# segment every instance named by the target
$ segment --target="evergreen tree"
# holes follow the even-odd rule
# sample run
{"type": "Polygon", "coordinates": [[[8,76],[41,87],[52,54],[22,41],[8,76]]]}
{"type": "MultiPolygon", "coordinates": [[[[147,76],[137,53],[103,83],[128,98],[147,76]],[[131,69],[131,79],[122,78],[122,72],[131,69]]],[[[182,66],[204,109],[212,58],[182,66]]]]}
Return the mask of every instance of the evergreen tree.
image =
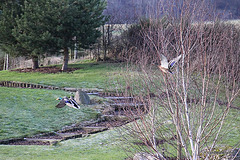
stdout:
{"type": "MultiPolygon", "coordinates": [[[[62,70],[66,70],[68,65],[69,48],[73,48],[75,46],[85,48],[94,43],[100,35],[100,31],[96,29],[105,23],[105,18],[102,13],[106,5],[104,1],[100,0],[25,0],[23,5],[18,5],[23,7],[21,9],[21,14],[12,14],[11,18],[7,15],[7,11],[3,11],[6,14],[2,14],[3,19],[12,19],[14,23],[6,23],[4,26],[6,30],[1,30],[0,35],[4,34],[11,35],[12,41],[9,41],[9,45],[14,46],[15,51],[17,51],[18,55],[26,56],[33,59],[33,68],[38,68],[38,57],[43,54],[48,53],[53,53],[57,51],[63,51],[64,55],[64,60],[62,70]],[[11,28],[8,29],[6,24],[11,25],[11,28]]],[[[1,44],[6,43],[2,38],[1,44]]],[[[17,11],[12,8],[15,13],[17,11]]],[[[0,23],[3,22],[1,18],[0,23]]]]}
{"type": "Polygon", "coordinates": [[[20,48],[24,48],[25,51],[20,54],[23,55],[32,59],[33,64],[32,68],[35,69],[39,67],[38,62],[38,57],[46,53],[52,53],[50,52],[54,50],[54,42],[53,35],[51,35],[50,31],[55,29],[56,25],[55,27],[51,20],[58,18],[56,13],[58,12],[58,9],[52,7],[53,3],[49,0],[28,0],[30,1],[25,0],[24,5],[22,9],[22,15],[18,17],[16,17],[16,23],[17,25],[15,27],[12,31],[13,36],[15,37],[18,42],[17,47],[20,48]]]}
{"type": "Polygon", "coordinates": [[[57,43],[56,42],[58,49],[63,49],[64,53],[64,60],[62,70],[66,70],[68,65],[69,49],[74,47],[77,43],[77,47],[86,48],[90,45],[94,43],[101,34],[97,28],[104,24],[106,20],[102,13],[105,8],[106,4],[103,0],[67,0],[63,1],[55,0],[61,8],[59,14],[60,16],[57,23],[56,31],[52,32],[52,33],[56,39],[57,43]]]}
{"type": "MultiPolygon", "coordinates": [[[[13,35],[12,34],[12,29],[16,26],[16,22],[15,17],[20,16],[21,12],[22,14],[21,7],[23,4],[23,0],[1,0],[0,3],[0,47],[4,52],[9,53],[13,55],[17,55],[17,51],[18,51],[16,48],[17,41],[13,35]]],[[[20,48],[19,50],[21,50],[20,48]]]]}

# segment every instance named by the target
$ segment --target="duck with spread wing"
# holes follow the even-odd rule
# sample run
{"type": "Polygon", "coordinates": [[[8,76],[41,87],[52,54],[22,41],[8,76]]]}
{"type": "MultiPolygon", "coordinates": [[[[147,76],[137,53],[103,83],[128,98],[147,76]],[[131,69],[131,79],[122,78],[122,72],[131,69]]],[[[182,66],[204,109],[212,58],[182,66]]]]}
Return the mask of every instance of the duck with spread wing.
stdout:
{"type": "Polygon", "coordinates": [[[55,100],[60,100],[60,102],[55,106],[58,108],[62,108],[66,105],[73,108],[78,109],[80,109],[80,105],[76,102],[72,96],[69,98],[65,96],[63,98],[59,97],[59,98],[55,100]]]}
{"type": "Polygon", "coordinates": [[[173,74],[173,72],[171,70],[178,61],[180,60],[181,56],[180,54],[178,57],[177,57],[168,62],[167,58],[162,54],[161,55],[161,65],[158,66],[160,70],[164,72],[165,73],[169,73],[173,74]]]}

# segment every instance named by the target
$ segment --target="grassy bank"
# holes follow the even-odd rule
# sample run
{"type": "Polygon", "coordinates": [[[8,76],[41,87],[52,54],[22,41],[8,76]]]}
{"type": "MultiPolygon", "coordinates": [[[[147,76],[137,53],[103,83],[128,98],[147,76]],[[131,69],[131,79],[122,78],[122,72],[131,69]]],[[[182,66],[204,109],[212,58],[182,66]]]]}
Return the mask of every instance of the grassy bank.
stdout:
{"type": "Polygon", "coordinates": [[[0,139],[6,139],[10,138],[21,137],[38,133],[47,132],[58,130],[67,125],[80,122],[85,120],[94,119],[96,118],[97,114],[96,112],[92,110],[87,108],[83,108],[79,110],[71,109],[73,108],[66,107],[59,109],[54,106],[59,102],[56,99],[56,98],[71,94],[63,91],[49,90],[11,88],[1,87],[0,90],[0,106],[1,110],[0,121],[0,139]]]}
{"type": "MultiPolygon", "coordinates": [[[[64,126],[83,121],[96,118],[97,112],[87,108],[82,108],[77,110],[67,107],[59,109],[54,107],[58,102],[55,98],[72,95],[71,93],[63,91],[57,90],[29,89],[0,87],[0,106],[1,110],[0,121],[0,139],[4,139],[29,136],[39,133],[50,132],[61,129],[64,126]]],[[[112,130],[83,138],[64,141],[55,146],[16,146],[0,145],[0,159],[12,160],[43,159],[63,159],[98,160],[102,159],[106,160],[110,160],[114,159],[119,160],[126,158],[124,151],[119,147],[123,145],[117,140],[114,134],[117,134],[112,130]]],[[[83,63],[71,64],[68,66],[74,68],[79,68],[79,69],[71,73],[44,74],[40,73],[23,73],[8,71],[0,71],[0,81],[16,81],[55,86],[62,87],[91,88],[105,88],[111,78],[120,70],[119,64],[113,64],[89,62],[81,62],[83,63]]]]}
{"type": "MultiPolygon", "coordinates": [[[[0,139],[4,139],[27,136],[45,132],[50,132],[61,129],[64,126],[83,121],[96,118],[97,112],[87,108],[83,108],[77,110],[67,107],[59,109],[54,106],[59,102],[55,100],[57,97],[70,96],[71,93],[59,90],[29,89],[0,87],[0,107],[1,111],[0,120],[0,139]]],[[[0,145],[0,159],[13,160],[44,159],[75,159],[86,160],[121,160],[127,157],[122,147],[125,143],[118,139],[117,134],[114,130],[109,130],[104,132],[92,135],[88,137],[75,139],[64,141],[52,146],[14,146],[0,145]]],[[[113,79],[120,75],[121,68],[119,64],[115,64],[88,62],[81,62],[83,63],[70,64],[70,67],[80,68],[72,73],[43,74],[41,73],[22,73],[6,71],[0,71],[0,81],[16,81],[25,82],[63,87],[90,88],[100,88],[105,89],[114,86],[115,81],[113,79]]],[[[220,145],[227,146],[233,146],[239,141],[240,135],[239,133],[240,129],[239,125],[240,119],[239,114],[239,110],[235,109],[231,109],[229,115],[226,119],[224,128],[230,128],[230,132],[223,132],[219,137],[225,136],[219,139],[220,145]]],[[[239,107],[239,96],[234,104],[239,107]]],[[[133,76],[138,73],[133,73],[130,74],[133,76]]],[[[219,111],[221,113],[221,107],[219,111]]]]}
{"type": "MultiPolygon", "coordinates": [[[[79,68],[73,72],[69,73],[64,72],[62,73],[53,74],[39,73],[23,73],[7,71],[0,71],[0,81],[16,81],[32,83],[39,84],[49,85],[61,87],[65,87],[86,88],[102,88],[100,89],[106,88],[106,85],[111,85],[114,83],[109,83],[109,78],[116,72],[120,70],[119,64],[117,63],[98,63],[91,61],[83,61],[85,62],[80,62],[73,64],[69,64],[70,69],[71,68],[79,68]]],[[[58,67],[61,68],[60,64],[58,67]]]]}
{"type": "Polygon", "coordinates": [[[77,160],[122,160],[127,157],[121,147],[124,144],[120,142],[116,136],[116,132],[112,130],[111,130],[93,135],[89,137],[69,140],[62,142],[56,146],[12,146],[0,145],[0,159],[9,160],[28,160],[32,159],[37,160],[67,160],[65,159],[77,160]]]}

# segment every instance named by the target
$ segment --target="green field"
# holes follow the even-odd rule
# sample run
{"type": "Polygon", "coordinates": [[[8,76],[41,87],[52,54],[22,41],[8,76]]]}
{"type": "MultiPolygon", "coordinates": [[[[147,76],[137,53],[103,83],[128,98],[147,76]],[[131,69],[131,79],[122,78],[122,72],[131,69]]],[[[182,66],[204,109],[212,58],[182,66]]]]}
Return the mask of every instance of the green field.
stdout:
{"type": "Polygon", "coordinates": [[[57,90],[29,89],[12,88],[0,87],[1,102],[0,107],[1,107],[0,124],[0,140],[4,139],[28,136],[39,133],[48,132],[59,130],[63,127],[74,123],[78,123],[82,121],[92,119],[96,119],[97,115],[96,111],[86,108],[80,110],[76,110],[68,107],[66,107],[59,109],[55,107],[58,102],[56,99],[59,97],[67,96],[71,94],[66,92],[57,90]]]}
{"type": "MultiPolygon", "coordinates": [[[[59,109],[54,106],[58,103],[55,98],[72,95],[71,93],[60,90],[30,89],[22,88],[12,88],[0,87],[0,106],[1,110],[0,121],[0,140],[5,139],[29,136],[41,133],[56,131],[67,125],[78,123],[83,121],[97,118],[98,112],[89,108],[82,107],[79,111],[68,107],[66,107],[59,109]]],[[[123,159],[126,157],[125,153],[121,149],[119,143],[113,135],[115,131],[112,130],[97,134],[89,137],[64,141],[55,146],[14,146],[0,145],[0,159],[86,159],[90,160],[99,159],[117,159],[123,159]]],[[[59,87],[92,88],[103,89],[110,86],[108,82],[114,74],[121,70],[118,64],[108,64],[87,61],[75,64],[70,64],[69,67],[80,68],[72,73],[45,74],[39,73],[22,73],[7,71],[0,71],[0,81],[15,81],[32,83],[37,84],[50,85],[59,87]]]]}
{"type": "MultiPolygon", "coordinates": [[[[15,81],[32,83],[36,84],[53,85],[51,86],[64,87],[85,88],[98,88],[103,89],[107,87],[105,86],[113,85],[113,82],[109,83],[108,83],[112,76],[113,75],[119,71],[120,71],[119,64],[111,63],[112,64],[106,63],[98,63],[91,61],[86,61],[82,62],[81,62],[74,64],[70,64],[69,67],[72,68],[80,68],[74,72],[68,73],[67,72],[54,74],[32,73],[21,73],[17,72],[1,71],[0,74],[0,81],[15,81]]],[[[60,64],[58,67],[61,68],[60,64]]]]}
{"type": "MultiPolygon", "coordinates": [[[[12,138],[29,136],[40,133],[56,131],[67,125],[80,122],[91,119],[96,119],[98,112],[91,109],[82,107],[79,111],[68,107],[66,107],[59,109],[54,107],[58,102],[56,98],[64,96],[70,96],[71,93],[60,90],[30,89],[20,88],[12,88],[0,87],[0,106],[1,110],[0,119],[0,140],[12,138]]],[[[33,159],[58,159],[103,160],[121,160],[128,157],[122,148],[125,143],[119,140],[117,132],[114,130],[110,130],[86,137],[68,140],[60,142],[56,145],[46,146],[16,146],[0,145],[0,159],[15,160],[26,159],[24,160],[33,159]]],[[[70,64],[70,67],[81,68],[71,73],[46,74],[38,73],[22,73],[6,71],[0,71],[0,81],[16,81],[47,85],[51,85],[59,87],[92,88],[107,89],[114,87],[115,82],[113,78],[118,78],[122,64],[107,63],[85,62],[87,61],[74,64],[70,64]]],[[[240,138],[240,129],[239,125],[240,119],[239,114],[239,110],[231,109],[228,117],[225,122],[226,127],[231,127],[231,131],[226,133],[224,139],[220,139],[220,144],[222,145],[233,146],[240,138]]],[[[238,97],[234,104],[236,105],[240,104],[238,97]]]]}
{"type": "Polygon", "coordinates": [[[0,159],[3,160],[33,160],[31,159],[38,160],[68,160],[66,159],[77,160],[122,160],[127,157],[121,147],[124,144],[117,140],[117,138],[113,135],[116,135],[116,131],[111,130],[93,135],[89,137],[69,140],[62,142],[56,146],[14,146],[0,145],[0,159]]]}

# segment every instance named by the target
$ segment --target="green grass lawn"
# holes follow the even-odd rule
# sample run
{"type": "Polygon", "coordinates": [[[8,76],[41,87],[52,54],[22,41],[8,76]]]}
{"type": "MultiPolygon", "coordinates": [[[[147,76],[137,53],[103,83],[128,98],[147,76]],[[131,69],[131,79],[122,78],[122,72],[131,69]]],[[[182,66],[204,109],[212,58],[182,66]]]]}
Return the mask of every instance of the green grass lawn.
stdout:
{"type": "MultiPolygon", "coordinates": [[[[0,107],[1,111],[0,118],[0,139],[6,139],[33,135],[39,133],[56,131],[67,125],[78,123],[82,121],[96,118],[98,113],[96,111],[82,107],[79,111],[68,107],[60,108],[54,108],[58,101],[54,100],[59,97],[70,96],[71,93],[60,90],[28,89],[18,88],[12,88],[0,87],[0,107]]],[[[0,145],[0,159],[18,160],[25,159],[75,159],[86,160],[121,160],[127,157],[121,147],[125,144],[117,139],[115,135],[118,134],[113,130],[108,131],[96,134],[89,137],[74,139],[61,142],[55,146],[14,146],[0,145]]],[[[80,68],[72,73],[45,74],[39,73],[22,73],[7,71],[0,71],[0,81],[16,81],[47,85],[51,85],[59,87],[92,88],[108,89],[115,86],[117,83],[114,78],[118,78],[121,71],[121,65],[112,63],[110,64],[106,63],[86,62],[87,61],[74,64],[70,64],[69,67],[80,68]]],[[[225,134],[225,138],[221,139],[220,144],[232,146],[239,140],[240,136],[239,132],[240,130],[239,124],[240,120],[239,114],[239,110],[235,110],[231,109],[230,113],[226,121],[226,127],[230,127],[231,131],[225,134]]],[[[236,105],[240,104],[238,96],[235,106],[236,105]]]]}
{"type": "MultiPolygon", "coordinates": [[[[73,64],[69,64],[69,68],[79,68],[79,70],[77,70],[71,73],[65,73],[67,72],[54,74],[32,73],[24,73],[5,71],[0,71],[0,81],[15,81],[32,83],[39,84],[49,85],[61,87],[87,88],[98,88],[105,89],[107,84],[107,86],[114,84],[108,80],[115,74],[113,73],[120,71],[120,68],[118,63],[98,63],[90,61],[91,62],[87,61],[88,62],[80,62],[73,64]]],[[[59,69],[62,66],[58,65],[59,69]]]]}
{"type": "Polygon", "coordinates": [[[17,137],[22,137],[28,135],[32,135],[37,133],[48,132],[58,130],[67,125],[80,122],[85,120],[94,119],[97,117],[97,112],[93,110],[87,108],[83,108],[79,110],[67,107],[61,108],[56,108],[55,106],[58,102],[56,98],[71,94],[63,91],[54,90],[32,89],[11,88],[1,87],[0,90],[0,106],[1,110],[0,119],[0,139],[5,139],[17,137]]]}
{"type": "Polygon", "coordinates": [[[14,146],[0,145],[0,159],[7,160],[33,160],[31,159],[38,160],[65,160],[69,159],[74,160],[124,160],[127,156],[121,148],[124,144],[114,136],[118,134],[113,130],[107,131],[92,135],[90,137],[74,139],[61,142],[55,146],[14,146]]]}
{"type": "MultiPolygon", "coordinates": [[[[56,131],[67,125],[80,122],[82,121],[96,118],[98,113],[92,109],[84,108],[77,110],[68,107],[60,108],[61,109],[54,107],[58,102],[55,98],[72,95],[68,92],[57,90],[31,89],[0,87],[0,107],[1,111],[0,118],[0,140],[12,138],[29,136],[40,133],[56,131]]],[[[16,146],[0,145],[0,159],[26,159],[65,159],[110,160],[114,159],[118,160],[126,158],[124,151],[120,147],[120,143],[112,135],[116,133],[111,130],[84,138],[68,140],[61,142],[56,146],[16,146]]],[[[7,71],[0,71],[0,81],[14,81],[25,82],[63,87],[90,88],[105,88],[110,86],[109,79],[120,70],[119,65],[117,64],[109,64],[90,62],[83,62],[85,63],[70,64],[69,67],[74,67],[81,68],[71,73],[46,74],[36,73],[22,73],[7,71]]]]}

